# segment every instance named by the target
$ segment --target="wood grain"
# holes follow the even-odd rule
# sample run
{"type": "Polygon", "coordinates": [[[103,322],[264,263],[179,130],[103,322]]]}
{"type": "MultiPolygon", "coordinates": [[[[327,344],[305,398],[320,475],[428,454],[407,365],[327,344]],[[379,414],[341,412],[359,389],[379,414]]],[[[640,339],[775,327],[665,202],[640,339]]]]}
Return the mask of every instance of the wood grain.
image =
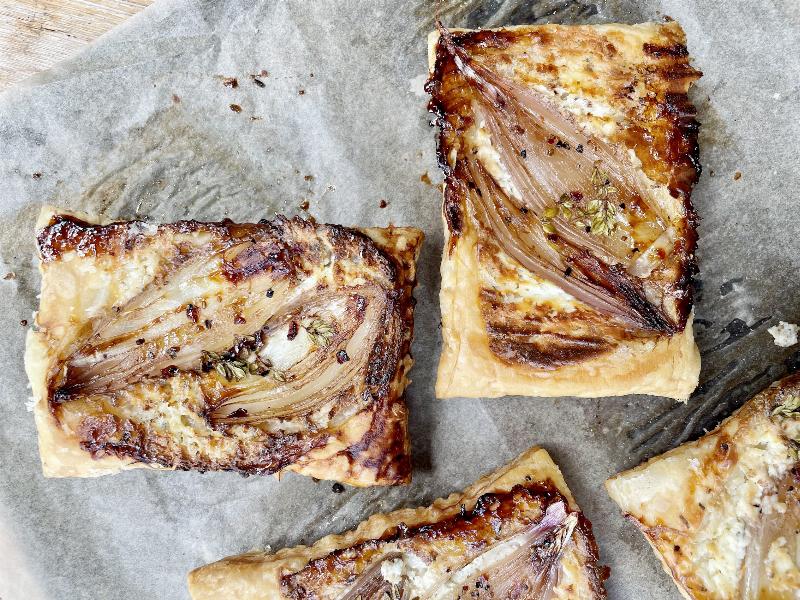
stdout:
{"type": "Polygon", "coordinates": [[[0,91],[71,56],[103,34],[152,3],[155,0],[0,0],[0,91]]]}

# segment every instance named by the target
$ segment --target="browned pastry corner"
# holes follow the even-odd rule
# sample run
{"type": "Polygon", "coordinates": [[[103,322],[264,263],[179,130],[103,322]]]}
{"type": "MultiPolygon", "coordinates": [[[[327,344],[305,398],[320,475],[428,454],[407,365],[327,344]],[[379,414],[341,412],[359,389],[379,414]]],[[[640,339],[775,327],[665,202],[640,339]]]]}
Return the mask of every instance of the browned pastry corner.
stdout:
{"type": "Polygon", "coordinates": [[[47,476],[96,476],[136,467],[236,471],[247,474],[273,474],[286,470],[360,486],[408,483],[410,476],[407,412],[403,394],[411,364],[409,349],[412,335],[415,265],[423,235],[411,228],[355,229],[280,217],[253,224],[182,222],[158,225],[138,221],[97,224],[88,217],[45,207],[38,222],[37,237],[42,284],[39,312],[27,339],[26,368],[32,385],[43,469],[47,476]]]}
{"type": "Polygon", "coordinates": [[[695,270],[696,218],[689,196],[699,174],[696,113],[686,93],[701,73],[690,66],[684,33],[676,21],[662,24],[570,26],[542,25],[475,31],[441,29],[430,36],[430,76],[427,87],[440,130],[438,146],[439,163],[445,175],[443,209],[446,240],[442,261],[441,301],[444,343],[437,384],[437,396],[598,396],[645,393],[685,400],[697,384],[700,358],[692,336],[692,276],[695,270]]]}
{"type": "Polygon", "coordinates": [[[545,451],[534,447],[506,466],[486,476],[464,491],[436,501],[430,506],[374,515],[351,531],[321,539],[313,545],[282,549],[274,554],[256,552],[224,559],[196,570],[189,574],[189,590],[194,600],[276,600],[280,599],[329,600],[384,600],[388,599],[453,600],[458,598],[538,600],[557,598],[576,600],[598,600],[606,597],[603,583],[608,571],[598,566],[597,549],[590,524],[574,502],[560,472],[545,451]]]}
{"type": "Polygon", "coordinates": [[[750,400],[714,430],[696,441],[684,444],[633,469],[619,474],[606,482],[607,491],[626,515],[642,532],[685,597],[692,600],[796,600],[800,587],[800,424],[800,374],[794,374],[774,384],[750,400]]]}

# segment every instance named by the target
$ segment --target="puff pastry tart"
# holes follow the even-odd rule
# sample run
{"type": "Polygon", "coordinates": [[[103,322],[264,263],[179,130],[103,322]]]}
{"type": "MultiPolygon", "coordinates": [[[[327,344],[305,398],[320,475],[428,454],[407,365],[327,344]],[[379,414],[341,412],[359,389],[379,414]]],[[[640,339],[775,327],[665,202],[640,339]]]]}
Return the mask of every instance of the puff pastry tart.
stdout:
{"type": "Polygon", "coordinates": [[[606,483],[610,495],[632,522],[638,526],[685,597],[696,600],[796,600],[800,595],[800,439],[800,373],[778,382],[750,400],[716,429],[696,441],[688,443],[614,477],[606,483]]]}
{"type": "Polygon", "coordinates": [[[27,342],[26,367],[32,385],[43,469],[47,476],[95,476],[135,467],[237,471],[247,474],[270,474],[287,470],[356,485],[399,484],[411,480],[404,391],[412,332],[415,262],[423,236],[417,229],[401,228],[357,230],[280,217],[254,224],[179,222],[155,226],[144,222],[93,223],[90,218],[46,208],[39,219],[37,235],[42,281],[40,308],[27,342]]]}
{"type": "Polygon", "coordinates": [[[690,194],[698,175],[697,121],[686,91],[701,74],[689,65],[684,33],[676,22],[660,24],[575,26],[542,25],[475,31],[441,29],[430,36],[430,76],[427,87],[440,129],[438,152],[445,178],[443,209],[446,237],[442,263],[441,303],[444,344],[437,381],[437,396],[494,397],[504,395],[557,396],[598,396],[644,393],[686,399],[697,384],[700,358],[692,336],[692,287],[696,233],[690,194]]]}
{"type": "Polygon", "coordinates": [[[240,600],[315,599],[363,600],[548,599],[597,599],[606,597],[603,585],[607,570],[597,566],[597,550],[590,524],[575,504],[558,468],[544,450],[535,448],[518,457],[514,462],[483,478],[464,491],[434,502],[431,506],[374,515],[346,534],[327,536],[311,546],[283,549],[275,554],[252,553],[226,559],[198,569],[189,575],[189,589],[194,600],[240,600]]]}

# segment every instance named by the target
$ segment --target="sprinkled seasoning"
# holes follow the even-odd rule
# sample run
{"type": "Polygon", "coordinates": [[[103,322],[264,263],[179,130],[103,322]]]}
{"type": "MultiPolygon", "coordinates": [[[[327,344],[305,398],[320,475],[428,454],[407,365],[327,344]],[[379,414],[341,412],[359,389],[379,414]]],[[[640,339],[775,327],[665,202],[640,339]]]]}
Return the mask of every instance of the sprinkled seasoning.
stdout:
{"type": "Polygon", "coordinates": [[[349,356],[345,350],[339,350],[336,355],[337,363],[342,364],[350,360],[349,356]]]}
{"type": "Polygon", "coordinates": [[[199,316],[199,311],[197,307],[191,303],[187,305],[186,312],[187,318],[193,322],[197,324],[199,316]]]}

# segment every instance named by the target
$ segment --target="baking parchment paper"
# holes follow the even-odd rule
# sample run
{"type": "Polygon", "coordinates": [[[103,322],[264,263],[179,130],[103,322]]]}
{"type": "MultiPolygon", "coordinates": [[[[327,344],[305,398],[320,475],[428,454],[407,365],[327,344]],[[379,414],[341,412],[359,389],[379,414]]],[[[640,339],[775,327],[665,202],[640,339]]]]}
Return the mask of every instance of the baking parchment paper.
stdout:
{"type": "Polygon", "coordinates": [[[373,512],[422,504],[459,489],[536,443],[550,450],[594,527],[604,563],[613,569],[608,585],[612,599],[679,599],[679,595],[638,532],[620,516],[601,486],[606,477],[708,430],[758,389],[800,365],[800,351],[775,347],[765,329],[779,320],[800,321],[798,224],[800,180],[797,107],[800,94],[800,5],[794,0],[760,2],[703,0],[625,1],[313,1],[269,2],[161,0],[75,58],[0,96],[0,271],[16,276],[0,280],[0,324],[0,596],[4,600],[187,598],[185,574],[201,564],[251,549],[292,545],[350,528],[373,512]],[[303,202],[318,220],[357,225],[404,224],[422,228],[428,238],[420,261],[413,383],[409,391],[415,481],[409,487],[332,492],[331,484],[297,476],[243,478],[235,474],[137,471],[91,480],[43,479],[22,359],[25,329],[19,321],[32,318],[39,282],[34,261],[33,222],[43,202],[122,218],[254,220],[281,212],[300,215],[303,202]],[[695,65],[705,73],[691,95],[699,110],[704,173],[693,197],[701,218],[696,336],[703,355],[702,383],[687,406],[659,398],[434,400],[433,383],[439,350],[438,265],[442,245],[434,138],[422,88],[426,70],[426,36],[438,13],[448,26],[489,26],[533,22],[635,22],[672,16],[684,26],[695,65]],[[236,77],[239,87],[225,86],[228,77],[236,77]]]}

